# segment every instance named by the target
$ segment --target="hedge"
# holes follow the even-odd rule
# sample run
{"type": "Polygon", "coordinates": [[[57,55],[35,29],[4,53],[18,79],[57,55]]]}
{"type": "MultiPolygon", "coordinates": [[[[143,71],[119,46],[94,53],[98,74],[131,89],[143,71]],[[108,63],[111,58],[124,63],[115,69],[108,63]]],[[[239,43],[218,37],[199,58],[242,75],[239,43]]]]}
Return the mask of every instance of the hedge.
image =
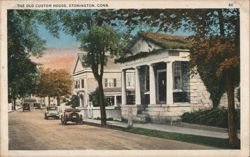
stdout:
{"type": "MultiPolygon", "coordinates": [[[[211,108],[213,109],[209,109],[196,111],[189,113],[188,112],[183,114],[181,117],[183,122],[198,124],[212,126],[220,127],[224,128],[228,128],[227,109],[223,108],[211,108]]],[[[235,110],[236,115],[235,120],[236,128],[239,129],[240,129],[240,110],[238,109],[235,110]]]]}

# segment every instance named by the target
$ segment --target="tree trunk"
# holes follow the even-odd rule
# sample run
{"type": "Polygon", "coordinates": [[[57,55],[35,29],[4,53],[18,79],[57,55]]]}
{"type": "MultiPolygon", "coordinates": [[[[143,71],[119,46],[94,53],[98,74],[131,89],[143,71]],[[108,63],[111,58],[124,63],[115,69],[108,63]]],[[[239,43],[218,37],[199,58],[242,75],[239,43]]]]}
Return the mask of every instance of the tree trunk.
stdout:
{"type": "Polygon", "coordinates": [[[105,107],[104,96],[104,92],[103,88],[102,79],[100,79],[99,81],[98,79],[99,93],[99,99],[100,105],[101,119],[101,125],[104,126],[106,125],[106,112],[105,107]]]}
{"type": "Polygon", "coordinates": [[[230,78],[230,75],[227,75],[226,79],[227,89],[228,106],[228,130],[229,140],[229,144],[233,147],[237,146],[238,138],[237,139],[237,134],[235,124],[235,108],[234,104],[235,106],[234,99],[234,87],[232,82],[230,78]]]}
{"type": "Polygon", "coordinates": [[[16,110],[16,98],[14,96],[13,101],[13,105],[12,109],[15,110],[16,110]]]}

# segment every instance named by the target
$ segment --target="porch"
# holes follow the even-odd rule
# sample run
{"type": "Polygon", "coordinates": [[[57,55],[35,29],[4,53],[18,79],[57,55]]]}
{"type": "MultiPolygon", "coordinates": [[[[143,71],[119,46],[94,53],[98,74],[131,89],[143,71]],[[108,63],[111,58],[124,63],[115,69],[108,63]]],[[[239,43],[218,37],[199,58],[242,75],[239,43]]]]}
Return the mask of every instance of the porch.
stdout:
{"type": "MultiPolygon", "coordinates": [[[[183,113],[191,111],[190,98],[190,76],[188,57],[176,57],[178,56],[169,57],[168,52],[161,55],[157,55],[153,57],[149,57],[137,60],[123,64],[122,73],[122,118],[126,120],[131,111],[133,116],[134,121],[147,122],[163,123],[175,121],[178,121],[183,113]],[[126,70],[134,70],[135,88],[135,101],[133,102],[127,100],[130,96],[126,87],[126,70]]],[[[186,56],[188,55],[188,52],[183,52],[181,55],[186,56]]]]}

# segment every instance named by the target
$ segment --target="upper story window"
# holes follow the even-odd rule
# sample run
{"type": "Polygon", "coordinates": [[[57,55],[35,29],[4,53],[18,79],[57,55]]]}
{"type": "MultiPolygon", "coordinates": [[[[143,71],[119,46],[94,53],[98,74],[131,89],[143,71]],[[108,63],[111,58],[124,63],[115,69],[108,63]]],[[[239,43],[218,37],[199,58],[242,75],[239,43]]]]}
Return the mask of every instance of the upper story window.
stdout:
{"type": "Polygon", "coordinates": [[[84,79],[81,79],[81,88],[84,88],[84,79]]]}
{"type": "Polygon", "coordinates": [[[81,88],[80,87],[80,80],[76,80],[74,85],[75,89],[81,88]]]}
{"type": "Polygon", "coordinates": [[[117,82],[116,79],[117,78],[105,78],[104,81],[104,86],[108,88],[116,87],[117,82]]]}

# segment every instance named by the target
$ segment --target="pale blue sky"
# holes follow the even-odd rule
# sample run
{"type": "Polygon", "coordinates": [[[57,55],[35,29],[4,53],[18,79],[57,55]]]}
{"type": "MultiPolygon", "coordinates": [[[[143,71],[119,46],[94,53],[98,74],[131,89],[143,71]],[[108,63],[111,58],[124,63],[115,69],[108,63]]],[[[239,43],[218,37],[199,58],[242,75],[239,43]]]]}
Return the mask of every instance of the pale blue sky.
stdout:
{"type": "MultiPolygon", "coordinates": [[[[59,38],[57,38],[53,36],[46,30],[45,26],[41,25],[39,25],[38,32],[41,38],[45,40],[46,42],[46,47],[49,48],[78,48],[80,45],[80,43],[76,41],[76,38],[71,36],[72,35],[65,34],[65,33],[61,31],[59,35],[59,38]]],[[[182,30],[179,30],[175,32],[172,34],[186,36],[193,34],[190,32],[186,32],[182,30]]]]}
{"type": "Polygon", "coordinates": [[[45,26],[41,25],[40,25],[38,29],[39,36],[46,41],[46,47],[49,48],[78,48],[80,46],[78,42],[76,41],[75,37],[73,37],[70,35],[63,33],[65,32],[60,32],[59,37],[60,38],[57,38],[53,36],[46,30],[45,26]]]}

